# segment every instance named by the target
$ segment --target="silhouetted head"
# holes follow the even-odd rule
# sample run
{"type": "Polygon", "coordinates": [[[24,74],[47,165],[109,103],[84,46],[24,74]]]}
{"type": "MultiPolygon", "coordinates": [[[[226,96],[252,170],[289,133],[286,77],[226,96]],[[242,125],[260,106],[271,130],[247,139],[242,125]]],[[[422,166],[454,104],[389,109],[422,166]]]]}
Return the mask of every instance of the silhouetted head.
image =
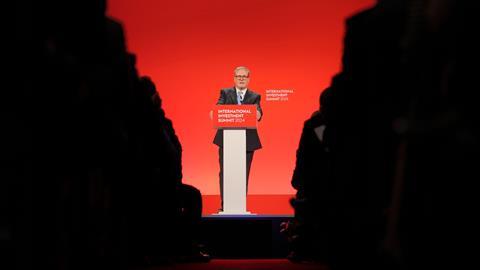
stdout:
{"type": "Polygon", "coordinates": [[[328,87],[321,93],[319,101],[320,103],[320,111],[324,113],[327,111],[330,105],[332,97],[332,88],[330,87],[328,87]]]}
{"type": "Polygon", "coordinates": [[[151,100],[155,107],[160,108],[162,105],[162,101],[156,89],[156,87],[154,83],[149,76],[142,76],[140,79],[140,84],[142,88],[151,99],[151,100]]]}

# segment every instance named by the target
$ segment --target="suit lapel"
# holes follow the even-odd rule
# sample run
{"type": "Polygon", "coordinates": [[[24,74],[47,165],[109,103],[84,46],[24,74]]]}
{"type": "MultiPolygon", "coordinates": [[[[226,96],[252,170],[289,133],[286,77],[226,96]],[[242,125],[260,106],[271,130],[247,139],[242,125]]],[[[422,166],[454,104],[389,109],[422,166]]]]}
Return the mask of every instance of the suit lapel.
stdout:
{"type": "Polygon", "coordinates": [[[233,104],[238,104],[237,96],[236,94],[236,90],[234,87],[231,92],[230,90],[231,94],[231,97],[234,102],[233,104]]]}
{"type": "Polygon", "coordinates": [[[243,104],[249,104],[248,101],[251,95],[250,91],[251,90],[247,89],[243,98],[243,104]]]}

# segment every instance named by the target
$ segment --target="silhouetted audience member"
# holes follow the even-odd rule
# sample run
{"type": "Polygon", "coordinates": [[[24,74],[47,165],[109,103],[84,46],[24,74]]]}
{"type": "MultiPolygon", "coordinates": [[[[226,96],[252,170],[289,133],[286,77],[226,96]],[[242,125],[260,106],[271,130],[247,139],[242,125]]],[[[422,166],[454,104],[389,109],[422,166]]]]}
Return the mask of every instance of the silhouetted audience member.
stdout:
{"type": "MultiPolygon", "coordinates": [[[[327,104],[317,111],[306,121],[305,121],[296,155],[296,164],[292,179],[292,185],[297,191],[296,196],[290,201],[295,211],[295,217],[293,221],[288,223],[283,223],[283,230],[288,236],[291,247],[291,251],[288,258],[293,261],[315,260],[320,261],[325,254],[326,244],[326,240],[325,229],[321,229],[324,224],[325,212],[320,210],[326,205],[325,201],[328,196],[328,186],[331,176],[331,159],[328,147],[327,147],[325,130],[327,122],[324,116],[327,110],[327,104]]],[[[331,93],[327,88],[321,95],[321,103],[324,103],[327,95],[331,93]]]]}
{"type": "MultiPolygon", "coordinates": [[[[9,225],[0,227],[1,236],[6,236],[13,250],[11,258],[18,269],[44,268],[49,269],[97,269],[135,267],[147,260],[151,263],[167,261],[176,257],[181,249],[192,250],[195,227],[200,218],[201,202],[199,190],[181,183],[181,148],[170,121],[166,119],[160,103],[155,104],[150,89],[144,89],[135,67],[134,55],[127,53],[121,24],[105,16],[106,4],[103,0],[81,0],[67,1],[50,0],[41,2],[25,1],[19,3],[17,31],[20,52],[18,61],[24,77],[17,81],[18,88],[8,96],[6,109],[10,118],[5,123],[7,128],[6,153],[1,162],[10,168],[1,174],[7,176],[8,201],[11,211],[8,215],[9,225]],[[189,225],[176,229],[179,223],[189,225]],[[182,228],[188,228],[190,232],[184,233],[182,228]]],[[[187,258],[205,260],[209,255],[191,252],[187,258]]]]}
{"type": "Polygon", "coordinates": [[[29,30],[19,34],[28,36],[29,50],[24,53],[31,58],[25,65],[27,73],[23,90],[23,99],[14,102],[23,127],[22,133],[29,147],[19,155],[15,165],[20,168],[15,178],[15,193],[13,205],[18,208],[13,236],[16,245],[17,265],[21,268],[44,266],[50,269],[79,269],[99,267],[122,257],[115,258],[112,229],[122,224],[113,222],[115,218],[114,204],[110,201],[116,183],[122,182],[127,168],[125,164],[127,140],[123,134],[127,133],[124,116],[126,84],[125,48],[121,26],[105,17],[105,3],[101,1],[45,1],[41,3],[23,1],[24,12],[30,14],[29,30]]]}
{"type": "Polygon", "coordinates": [[[476,30],[474,20],[478,13],[471,2],[447,0],[445,1],[418,1],[410,3],[408,27],[403,40],[404,48],[404,76],[403,87],[410,89],[411,95],[408,109],[398,120],[397,132],[402,135],[403,143],[398,152],[397,166],[398,170],[392,202],[392,210],[388,230],[389,241],[387,246],[396,259],[402,263],[406,269],[465,268],[475,259],[468,247],[474,243],[472,237],[479,229],[468,225],[473,223],[474,190],[472,179],[480,179],[478,168],[480,151],[479,142],[479,130],[476,117],[479,114],[475,90],[477,71],[470,65],[479,55],[479,42],[473,36],[476,30]]]}
{"type": "Polygon", "coordinates": [[[328,217],[326,221],[328,230],[328,262],[333,268],[349,269],[359,264],[374,269],[384,269],[382,254],[379,250],[384,237],[386,214],[390,201],[390,194],[396,145],[398,144],[398,138],[391,128],[393,119],[404,110],[404,91],[397,82],[401,79],[401,46],[400,42],[405,26],[405,5],[403,1],[379,1],[374,7],[357,14],[347,20],[342,71],[332,82],[332,118],[327,115],[330,125],[325,129],[332,134],[331,144],[333,176],[329,188],[328,217]]]}
{"type": "MultiPolygon", "coordinates": [[[[318,184],[308,193],[318,202],[310,212],[315,217],[309,217],[315,224],[312,235],[321,236],[321,240],[313,240],[319,248],[312,248],[313,259],[319,259],[327,263],[334,269],[350,269],[359,265],[382,269],[379,248],[384,236],[386,214],[390,201],[390,192],[397,139],[391,127],[392,119],[401,112],[401,101],[403,97],[398,83],[400,68],[400,40],[404,25],[405,10],[401,1],[380,1],[374,6],[347,19],[342,71],[334,77],[325,97],[321,101],[320,108],[327,106],[326,112],[322,114],[324,121],[323,133],[326,138],[323,142],[324,146],[314,153],[297,157],[296,172],[307,160],[320,163],[302,178],[318,184]],[[328,154],[325,159],[326,149],[328,154]]],[[[304,129],[303,140],[308,132],[304,129]]]]}
{"type": "Polygon", "coordinates": [[[468,63],[478,58],[478,42],[472,41],[474,10],[471,3],[460,1],[407,1],[385,0],[347,20],[342,72],[334,77],[325,100],[320,107],[328,104],[327,112],[322,115],[325,124],[323,140],[316,140],[309,125],[314,117],[308,120],[305,124],[297,154],[297,162],[292,182],[297,191],[294,201],[295,215],[291,228],[284,228],[289,235],[308,240],[318,236],[323,236],[324,244],[318,238],[308,243],[299,241],[307,251],[293,247],[295,259],[321,259],[335,269],[350,269],[361,267],[372,269],[434,269],[445,265],[455,268],[473,258],[467,248],[466,242],[476,230],[467,226],[471,223],[472,187],[471,179],[478,179],[479,134],[474,118],[478,113],[473,90],[475,75],[468,63]],[[317,163],[318,169],[306,169],[310,162],[317,163]],[[317,186],[311,185],[314,190],[306,191],[309,182],[318,182],[317,186]],[[327,160],[321,160],[327,149],[329,154],[327,160]],[[322,203],[314,205],[310,196],[322,203]]]}
{"type": "MultiPolygon", "coordinates": [[[[198,233],[201,218],[202,208],[202,201],[200,191],[194,187],[182,183],[182,147],[173,127],[172,121],[165,116],[165,112],[162,108],[162,101],[153,82],[147,77],[140,78],[140,86],[147,95],[150,105],[153,105],[152,120],[156,122],[157,131],[153,130],[154,133],[160,131],[165,138],[172,154],[168,160],[163,160],[163,166],[172,170],[171,174],[174,181],[174,192],[170,194],[165,194],[171,201],[165,203],[174,207],[175,222],[171,222],[169,230],[162,231],[162,238],[169,232],[177,232],[174,243],[165,246],[174,251],[174,255],[181,260],[196,261],[209,261],[210,257],[201,247],[198,241],[198,233]],[[174,198],[167,196],[171,196],[175,194],[174,198]],[[171,249],[174,245],[175,249],[171,249]]],[[[158,205],[152,204],[152,212],[158,212],[158,205]]],[[[161,136],[157,134],[151,138],[157,140],[161,136]]],[[[151,149],[153,155],[158,154],[158,152],[151,149]]],[[[141,140],[144,142],[149,142],[149,140],[141,140]]]]}

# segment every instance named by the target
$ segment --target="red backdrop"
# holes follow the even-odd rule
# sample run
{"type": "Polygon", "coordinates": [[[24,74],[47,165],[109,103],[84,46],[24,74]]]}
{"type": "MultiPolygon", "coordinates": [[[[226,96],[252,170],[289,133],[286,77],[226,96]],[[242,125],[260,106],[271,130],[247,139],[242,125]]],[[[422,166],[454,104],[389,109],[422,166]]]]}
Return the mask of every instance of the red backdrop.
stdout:
{"type": "MultiPolygon", "coordinates": [[[[249,189],[249,194],[294,194],[290,182],[295,163],[295,154],[304,121],[318,108],[318,101],[321,91],[329,85],[331,77],[340,69],[345,18],[374,4],[375,0],[246,0],[240,1],[218,0],[173,0],[169,1],[151,0],[109,0],[108,14],[121,21],[125,27],[128,49],[137,55],[139,74],[151,76],[163,100],[167,117],[171,118],[183,146],[183,163],[184,181],[197,187],[205,194],[218,194],[218,149],[212,142],[215,133],[208,113],[218,98],[220,89],[233,86],[233,69],[242,64],[252,69],[250,88],[261,94],[264,116],[258,127],[263,148],[254,154],[249,189]],[[287,102],[265,101],[267,89],[284,89],[293,90],[287,102]]],[[[285,204],[277,207],[289,207],[285,204]]]]}

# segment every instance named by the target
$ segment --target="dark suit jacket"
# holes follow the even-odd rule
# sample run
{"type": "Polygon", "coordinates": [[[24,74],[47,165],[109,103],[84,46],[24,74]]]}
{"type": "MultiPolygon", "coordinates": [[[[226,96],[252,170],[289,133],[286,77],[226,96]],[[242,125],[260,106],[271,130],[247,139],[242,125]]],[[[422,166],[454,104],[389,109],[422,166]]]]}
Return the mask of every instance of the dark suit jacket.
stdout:
{"type": "MultiPolygon", "coordinates": [[[[220,90],[220,96],[216,104],[219,105],[233,105],[238,104],[237,98],[236,91],[234,87],[230,88],[220,90]]],[[[246,145],[247,151],[253,151],[262,148],[262,146],[256,129],[246,129],[246,145]]],[[[254,92],[249,89],[248,88],[244,96],[242,104],[254,104],[257,106],[257,110],[261,113],[260,121],[263,116],[263,112],[260,105],[261,96],[254,92]]],[[[216,134],[213,143],[219,146],[219,147],[223,147],[223,130],[219,129],[216,134]]]]}

